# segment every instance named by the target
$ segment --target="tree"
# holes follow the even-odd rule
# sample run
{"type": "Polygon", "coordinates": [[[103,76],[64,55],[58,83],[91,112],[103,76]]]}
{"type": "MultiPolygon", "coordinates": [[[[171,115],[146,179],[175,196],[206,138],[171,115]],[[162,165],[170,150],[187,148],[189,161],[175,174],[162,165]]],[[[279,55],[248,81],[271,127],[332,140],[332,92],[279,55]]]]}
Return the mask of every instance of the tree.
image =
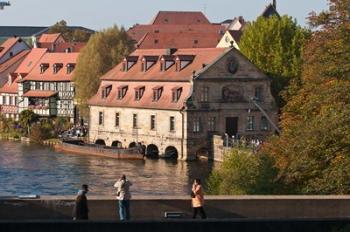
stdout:
{"type": "Polygon", "coordinates": [[[19,116],[19,123],[22,128],[23,128],[25,136],[26,135],[30,135],[30,128],[32,124],[38,120],[39,116],[32,111],[30,110],[25,110],[21,112],[19,116]]]}
{"type": "Polygon", "coordinates": [[[274,158],[278,174],[276,181],[283,182],[287,187],[280,192],[285,193],[320,194],[350,194],[350,188],[350,90],[350,64],[349,60],[350,54],[350,14],[349,10],[350,0],[329,0],[330,9],[319,14],[311,13],[310,23],[315,29],[310,39],[306,44],[303,59],[303,66],[301,78],[301,89],[290,100],[283,109],[283,113],[281,118],[282,134],[278,137],[271,138],[264,146],[260,152],[274,158]]]}
{"type": "Polygon", "coordinates": [[[100,77],[121,61],[123,57],[130,53],[133,49],[133,42],[128,36],[124,28],[119,29],[116,25],[114,27],[95,33],[90,39],[85,48],[81,51],[73,77],[76,87],[76,99],[78,100],[80,112],[83,116],[87,116],[87,100],[93,96],[97,92],[100,82],[100,77]]]}
{"type": "Polygon", "coordinates": [[[89,39],[91,35],[91,33],[85,31],[80,29],[69,29],[71,28],[67,27],[67,23],[65,20],[61,20],[49,28],[48,33],[50,34],[57,33],[61,33],[64,39],[69,42],[87,42],[89,39]]]}
{"type": "Polygon", "coordinates": [[[244,54],[256,65],[263,71],[272,78],[272,93],[276,100],[278,106],[281,107],[285,104],[284,100],[281,95],[281,93],[288,85],[291,80],[300,78],[301,68],[301,56],[304,42],[308,35],[308,31],[300,27],[291,17],[285,16],[282,17],[274,16],[267,18],[261,16],[254,22],[248,25],[244,32],[239,45],[242,52],[244,54]]]}

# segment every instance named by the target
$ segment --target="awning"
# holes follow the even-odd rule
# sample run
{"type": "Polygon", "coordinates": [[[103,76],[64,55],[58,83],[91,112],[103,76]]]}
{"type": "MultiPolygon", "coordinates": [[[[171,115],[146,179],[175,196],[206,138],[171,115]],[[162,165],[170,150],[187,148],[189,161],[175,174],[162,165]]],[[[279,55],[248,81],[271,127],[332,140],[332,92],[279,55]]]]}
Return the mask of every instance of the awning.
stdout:
{"type": "Polygon", "coordinates": [[[44,98],[48,98],[54,96],[58,94],[58,92],[50,91],[31,90],[30,90],[23,95],[25,97],[33,97],[44,98]]]}

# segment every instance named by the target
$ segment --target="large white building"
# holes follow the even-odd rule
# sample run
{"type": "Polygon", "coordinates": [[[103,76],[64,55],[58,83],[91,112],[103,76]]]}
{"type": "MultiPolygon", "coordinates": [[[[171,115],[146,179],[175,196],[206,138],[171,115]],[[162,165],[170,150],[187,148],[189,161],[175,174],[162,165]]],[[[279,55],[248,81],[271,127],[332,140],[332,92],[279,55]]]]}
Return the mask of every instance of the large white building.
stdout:
{"type": "Polygon", "coordinates": [[[144,147],[147,155],[158,155],[173,156],[183,160],[194,159],[199,152],[207,151],[209,155],[211,148],[213,135],[245,136],[252,138],[262,138],[274,132],[264,114],[257,109],[250,99],[255,98],[273,121],[277,122],[277,111],[274,100],[270,92],[270,79],[238,51],[234,48],[204,48],[202,49],[151,49],[137,50],[127,57],[119,64],[101,78],[102,82],[97,94],[89,100],[90,111],[89,136],[90,142],[104,144],[108,146],[131,147],[139,143],[144,147]]]}

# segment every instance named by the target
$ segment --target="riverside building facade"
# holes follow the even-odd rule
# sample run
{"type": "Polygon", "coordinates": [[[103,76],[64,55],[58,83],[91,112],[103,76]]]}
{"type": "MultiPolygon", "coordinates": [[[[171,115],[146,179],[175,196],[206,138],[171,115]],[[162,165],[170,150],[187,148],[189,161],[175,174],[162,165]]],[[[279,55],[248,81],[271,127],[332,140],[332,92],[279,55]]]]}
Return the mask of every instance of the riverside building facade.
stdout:
{"type": "Polygon", "coordinates": [[[275,122],[277,121],[277,111],[274,100],[270,92],[270,79],[264,74],[235,48],[198,48],[196,49],[139,49],[128,56],[119,64],[101,78],[101,84],[96,95],[89,100],[90,113],[89,132],[89,142],[110,146],[123,147],[132,147],[140,144],[144,149],[146,155],[157,156],[172,156],[184,160],[195,159],[198,154],[204,151],[211,152],[212,140],[212,135],[231,136],[242,136],[261,139],[274,132],[265,115],[275,122]],[[267,114],[263,115],[252,102],[253,97],[267,114]]]}

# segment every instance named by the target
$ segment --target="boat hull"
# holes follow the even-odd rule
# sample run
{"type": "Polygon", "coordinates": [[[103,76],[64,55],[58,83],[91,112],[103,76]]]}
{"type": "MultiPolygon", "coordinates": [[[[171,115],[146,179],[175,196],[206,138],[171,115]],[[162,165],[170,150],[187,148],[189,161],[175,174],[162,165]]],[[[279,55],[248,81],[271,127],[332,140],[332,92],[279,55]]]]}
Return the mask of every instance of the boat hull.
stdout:
{"type": "Polygon", "coordinates": [[[142,160],[144,159],[144,155],[140,153],[138,149],[133,148],[127,149],[114,149],[96,146],[82,145],[72,144],[63,142],[62,144],[58,144],[54,146],[55,150],[67,153],[72,153],[82,155],[89,155],[119,159],[138,160],[142,160]]]}

